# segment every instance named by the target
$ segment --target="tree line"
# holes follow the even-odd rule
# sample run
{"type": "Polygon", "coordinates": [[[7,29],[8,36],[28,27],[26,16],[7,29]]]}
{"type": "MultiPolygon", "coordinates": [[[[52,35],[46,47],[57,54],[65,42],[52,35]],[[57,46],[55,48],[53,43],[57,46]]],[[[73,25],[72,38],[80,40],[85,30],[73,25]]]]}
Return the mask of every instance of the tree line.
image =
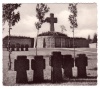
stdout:
{"type": "Polygon", "coordinates": [[[91,43],[97,43],[97,34],[96,32],[91,40],[90,35],[88,35],[88,42],[91,43]]]}

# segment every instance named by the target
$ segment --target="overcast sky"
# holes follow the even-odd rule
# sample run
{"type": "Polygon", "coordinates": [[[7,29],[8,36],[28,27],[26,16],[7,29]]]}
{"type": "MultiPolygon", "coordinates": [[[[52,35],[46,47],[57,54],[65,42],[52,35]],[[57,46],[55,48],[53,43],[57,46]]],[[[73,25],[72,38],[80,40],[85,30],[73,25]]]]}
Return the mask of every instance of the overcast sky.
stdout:
{"type": "MultiPolygon", "coordinates": [[[[75,29],[75,36],[78,37],[83,37],[87,38],[89,34],[91,37],[92,38],[95,32],[96,34],[97,32],[97,5],[95,4],[78,4],[77,7],[78,13],[77,18],[78,28],[75,29]]],[[[37,31],[35,27],[34,23],[37,22],[36,14],[35,7],[36,9],[36,4],[22,4],[21,7],[19,7],[17,11],[21,12],[20,13],[21,18],[19,22],[13,27],[12,26],[11,35],[22,36],[35,37],[37,33],[37,31]]],[[[54,15],[56,18],[57,16],[58,22],[54,24],[55,27],[55,31],[61,32],[61,30],[60,26],[63,25],[66,27],[67,31],[64,31],[64,33],[71,37],[72,37],[73,33],[72,34],[72,29],[70,29],[70,23],[68,19],[70,13],[68,9],[68,4],[47,4],[49,8],[50,6],[50,11],[47,13],[45,17],[49,17],[50,15],[50,13],[54,13],[54,15]]],[[[44,23],[42,26],[42,27],[39,32],[39,33],[43,32],[50,31],[50,24],[48,23],[44,23]]],[[[4,27],[5,28],[3,32],[3,37],[7,35],[8,35],[8,29],[7,22],[4,27]]]]}

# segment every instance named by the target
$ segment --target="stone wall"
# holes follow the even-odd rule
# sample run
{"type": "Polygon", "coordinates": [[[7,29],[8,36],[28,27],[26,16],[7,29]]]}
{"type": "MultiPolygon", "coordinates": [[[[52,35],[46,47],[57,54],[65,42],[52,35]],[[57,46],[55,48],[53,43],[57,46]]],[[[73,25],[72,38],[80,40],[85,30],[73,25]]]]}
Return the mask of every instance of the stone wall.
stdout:
{"type": "MultiPolygon", "coordinates": [[[[66,37],[62,36],[39,36],[38,38],[38,42],[37,47],[40,48],[73,48],[73,42],[73,38],[66,37]]],[[[74,39],[75,41],[75,47],[80,47],[78,48],[83,47],[88,47],[89,45],[88,41],[86,39],[76,38],[74,39]]]]}
{"type": "MultiPolygon", "coordinates": [[[[37,46],[39,48],[54,48],[55,46],[55,38],[51,36],[40,36],[38,37],[37,46]]],[[[35,42],[34,46],[36,43],[36,37],[35,40],[34,44],[35,42]]],[[[34,47],[35,49],[35,46],[34,47]]]]}
{"type": "Polygon", "coordinates": [[[50,40],[51,40],[50,47],[51,48],[55,48],[55,38],[52,36],[50,40]]]}
{"type": "Polygon", "coordinates": [[[66,41],[65,46],[66,47],[68,47],[69,49],[70,45],[70,39],[68,38],[66,38],[65,43],[66,41]]]}
{"type": "Polygon", "coordinates": [[[55,37],[55,47],[57,48],[61,47],[61,37],[55,37]]]}
{"type": "Polygon", "coordinates": [[[37,42],[37,47],[39,48],[43,48],[43,37],[38,37],[37,42]]]}
{"type": "MultiPolygon", "coordinates": [[[[38,38],[38,42],[37,47],[40,48],[57,48],[66,47],[66,43],[65,45],[66,41],[66,38],[65,37],[55,36],[39,36],[38,38]]],[[[34,42],[36,45],[36,41],[34,42]]],[[[36,38],[34,39],[36,40],[36,38]]]]}
{"type": "Polygon", "coordinates": [[[90,43],[89,46],[89,48],[97,48],[97,43],[90,43]]]}
{"type": "Polygon", "coordinates": [[[81,48],[84,47],[89,47],[89,44],[87,40],[83,39],[75,39],[75,47],[81,48]]]}
{"type": "Polygon", "coordinates": [[[50,42],[51,44],[51,37],[47,37],[45,38],[44,36],[44,43],[43,41],[44,47],[45,48],[50,48],[51,46],[50,42]]]}
{"type": "Polygon", "coordinates": [[[65,48],[66,46],[66,38],[65,37],[61,37],[61,48],[65,48]]]}

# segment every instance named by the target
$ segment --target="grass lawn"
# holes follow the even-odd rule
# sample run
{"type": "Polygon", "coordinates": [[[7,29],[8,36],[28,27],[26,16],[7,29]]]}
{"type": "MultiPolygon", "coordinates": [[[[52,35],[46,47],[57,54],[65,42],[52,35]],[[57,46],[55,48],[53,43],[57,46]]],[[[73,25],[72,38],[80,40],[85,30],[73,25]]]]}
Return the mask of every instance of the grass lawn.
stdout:
{"type": "MultiPolygon", "coordinates": [[[[74,78],[70,79],[65,79],[64,77],[64,81],[62,83],[58,84],[54,84],[50,83],[51,75],[51,66],[49,66],[49,58],[51,54],[52,51],[62,51],[60,52],[64,55],[65,54],[72,54],[73,56],[73,49],[71,48],[47,48],[43,49],[38,49],[38,55],[43,55],[46,60],[46,69],[44,71],[44,79],[47,81],[41,84],[24,84],[24,86],[27,85],[32,85],[30,86],[37,85],[96,85],[97,83],[97,77],[96,79],[97,75],[97,49],[87,48],[77,48],[76,51],[76,57],[77,55],[77,54],[84,53],[87,55],[88,59],[87,74],[90,77],[88,78],[83,79],[79,78],[76,78],[77,74],[77,68],[75,67],[73,67],[73,74],[74,78]]],[[[16,59],[17,55],[27,55],[27,57],[30,61],[31,63],[31,59],[33,59],[35,54],[36,54],[35,50],[34,48],[30,48],[29,51],[13,51],[11,55],[12,66],[12,70],[9,71],[8,68],[8,51],[5,50],[7,49],[3,49],[3,85],[9,85],[13,86],[18,85],[23,85],[21,84],[16,84],[16,71],[14,71],[14,60],[16,59]]],[[[27,72],[28,76],[28,81],[32,81],[33,75],[33,71],[31,70],[31,66],[30,68],[27,72]]],[[[63,72],[63,69],[62,70],[63,72]]]]}

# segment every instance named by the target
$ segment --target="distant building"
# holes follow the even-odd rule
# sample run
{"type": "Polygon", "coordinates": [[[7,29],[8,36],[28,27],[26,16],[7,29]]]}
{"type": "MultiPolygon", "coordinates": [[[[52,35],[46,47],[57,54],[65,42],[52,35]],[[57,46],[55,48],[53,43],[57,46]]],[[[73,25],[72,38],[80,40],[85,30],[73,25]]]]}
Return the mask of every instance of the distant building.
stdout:
{"type": "MultiPolygon", "coordinates": [[[[23,36],[10,36],[10,44],[13,45],[14,43],[15,47],[17,45],[23,45],[21,44],[25,45],[28,44],[30,48],[31,47],[34,47],[34,38],[27,37],[23,36]]],[[[8,36],[7,36],[3,38],[3,47],[7,47],[8,43],[8,36]]]]}
{"type": "MultiPolygon", "coordinates": [[[[62,33],[58,32],[48,31],[50,32],[45,32],[41,34],[38,35],[37,46],[37,48],[72,48],[73,46],[73,38],[69,37],[66,35],[62,33]]],[[[76,48],[89,47],[89,43],[87,39],[83,38],[74,38],[75,42],[75,46],[76,48]]],[[[36,47],[36,37],[34,40],[35,41],[34,44],[35,42],[34,47],[36,47]]]]}
{"type": "MultiPolygon", "coordinates": [[[[38,35],[37,48],[73,48],[73,38],[69,37],[66,35],[62,33],[58,32],[45,32],[43,33],[38,35]]],[[[14,43],[15,47],[17,45],[23,45],[21,44],[25,45],[28,44],[30,48],[34,48],[32,47],[36,48],[36,38],[33,38],[21,36],[11,36],[10,38],[10,42],[12,46],[14,43]]],[[[84,48],[89,47],[89,43],[87,39],[83,38],[74,38],[75,42],[75,47],[78,48],[84,48]]],[[[7,47],[8,43],[8,36],[6,36],[5,38],[4,36],[3,43],[3,47],[7,47]]]]}

